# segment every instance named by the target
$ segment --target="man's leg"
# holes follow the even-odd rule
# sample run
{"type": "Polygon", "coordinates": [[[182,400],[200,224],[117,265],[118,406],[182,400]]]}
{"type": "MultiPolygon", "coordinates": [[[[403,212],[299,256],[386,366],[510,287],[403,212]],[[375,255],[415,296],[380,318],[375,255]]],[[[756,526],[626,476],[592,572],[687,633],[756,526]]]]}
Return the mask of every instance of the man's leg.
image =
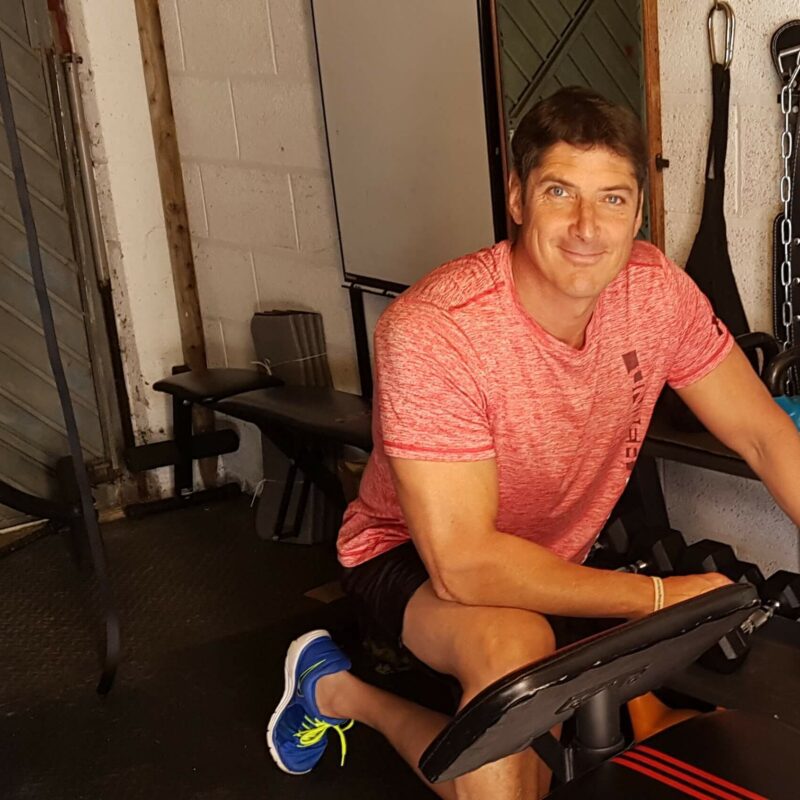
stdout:
{"type": "Polygon", "coordinates": [[[417,766],[424,751],[431,742],[450,721],[448,717],[365,683],[348,672],[339,672],[320,679],[317,685],[316,700],[322,713],[326,715],[355,720],[375,729],[384,736],[404,760],[409,764],[428,787],[444,800],[456,800],[457,796],[452,781],[432,786],[422,775],[417,766]]]}
{"type": "MultiPolygon", "coordinates": [[[[553,653],[556,648],[555,637],[549,623],[542,615],[518,609],[467,606],[438,599],[428,581],[412,598],[405,613],[403,639],[405,644],[416,656],[434,669],[456,676],[463,688],[462,707],[487,686],[510,672],[553,653]]],[[[457,797],[461,800],[524,800],[540,796],[540,762],[531,749],[486,766],[455,781],[457,797]]]]}
{"type": "MultiPolygon", "coordinates": [[[[548,623],[541,615],[516,609],[467,606],[440,600],[427,582],[415,592],[404,613],[403,641],[415,656],[436,670],[457,677],[463,689],[462,706],[489,684],[518,668],[550,654],[555,650],[554,636],[548,623]]],[[[448,721],[445,717],[369,686],[346,672],[320,678],[317,699],[322,713],[336,717],[353,718],[379,730],[415,769],[421,754],[448,721]]],[[[466,800],[528,800],[541,796],[539,761],[532,751],[526,751],[482,768],[453,782],[435,787],[441,797],[466,800]]]]}

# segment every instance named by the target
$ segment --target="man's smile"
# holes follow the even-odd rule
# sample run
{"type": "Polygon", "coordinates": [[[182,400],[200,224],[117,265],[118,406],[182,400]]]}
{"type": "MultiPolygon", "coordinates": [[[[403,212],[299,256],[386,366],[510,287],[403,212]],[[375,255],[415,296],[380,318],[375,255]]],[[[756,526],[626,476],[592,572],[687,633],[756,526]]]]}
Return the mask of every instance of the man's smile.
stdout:
{"type": "Polygon", "coordinates": [[[596,263],[605,255],[605,251],[584,251],[562,246],[558,247],[567,260],[579,265],[591,265],[596,263]]]}

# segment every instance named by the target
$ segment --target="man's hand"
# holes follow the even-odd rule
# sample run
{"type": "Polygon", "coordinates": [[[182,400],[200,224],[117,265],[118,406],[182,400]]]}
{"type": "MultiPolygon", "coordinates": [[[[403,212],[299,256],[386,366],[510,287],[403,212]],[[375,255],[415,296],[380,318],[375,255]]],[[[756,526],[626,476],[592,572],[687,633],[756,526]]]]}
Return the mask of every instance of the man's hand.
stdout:
{"type": "Polygon", "coordinates": [[[665,607],[673,605],[732,583],[730,579],[719,573],[706,573],[686,576],[675,576],[664,579],[665,607]]]}

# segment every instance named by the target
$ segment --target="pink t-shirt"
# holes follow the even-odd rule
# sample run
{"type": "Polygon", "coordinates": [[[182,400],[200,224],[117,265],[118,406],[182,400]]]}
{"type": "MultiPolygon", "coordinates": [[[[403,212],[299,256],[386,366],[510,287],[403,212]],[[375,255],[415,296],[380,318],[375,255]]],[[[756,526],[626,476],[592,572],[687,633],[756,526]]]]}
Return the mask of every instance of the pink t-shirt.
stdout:
{"type": "Polygon", "coordinates": [[[601,295],[579,351],[552,337],[524,311],[513,283],[509,242],[502,243],[443,265],[404,293],[383,313],[375,332],[376,379],[373,426],[374,448],[363,476],[359,497],[348,507],[338,539],[339,561],[352,568],[410,539],[390,473],[387,457],[437,461],[496,459],[500,489],[495,529],[531,540],[572,561],[582,562],[626,485],[648,427],[653,407],[665,383],[680,389],[704,377],[731,351],[733,339],[693,281],[651,244],[636,242],[627,265],[601,295]]]}

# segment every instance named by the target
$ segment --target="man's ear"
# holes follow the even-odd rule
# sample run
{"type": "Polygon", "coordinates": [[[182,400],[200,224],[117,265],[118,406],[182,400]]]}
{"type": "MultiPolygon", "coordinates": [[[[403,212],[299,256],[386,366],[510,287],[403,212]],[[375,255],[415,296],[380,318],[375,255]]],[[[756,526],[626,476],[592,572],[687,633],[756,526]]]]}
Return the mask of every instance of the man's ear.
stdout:
{"type": "Polygon", "coordinates": [[[509,175],[508,184],[508,206],[509,214],[516,225],[521,225],[523,220],[524,188],[522,182],[516,170],[512,170],[509,175]]]}

